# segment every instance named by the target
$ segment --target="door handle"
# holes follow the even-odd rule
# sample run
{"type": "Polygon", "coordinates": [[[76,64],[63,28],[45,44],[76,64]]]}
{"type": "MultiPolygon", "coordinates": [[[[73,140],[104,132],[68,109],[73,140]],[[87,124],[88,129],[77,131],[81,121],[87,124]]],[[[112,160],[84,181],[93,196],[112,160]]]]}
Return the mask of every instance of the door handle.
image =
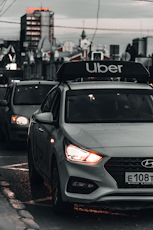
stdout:
{"type": "Polygon", "coordinates": [[[45,131],[41,128],[37,129],[41,132],[45,131]]]}

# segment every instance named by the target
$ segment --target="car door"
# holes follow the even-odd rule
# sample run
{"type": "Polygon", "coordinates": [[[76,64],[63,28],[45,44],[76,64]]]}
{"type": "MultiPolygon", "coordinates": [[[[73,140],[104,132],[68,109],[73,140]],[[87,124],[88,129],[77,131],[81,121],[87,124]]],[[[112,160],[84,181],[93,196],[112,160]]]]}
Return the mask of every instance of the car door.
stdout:
{"type": "Polygon", "coordinates": [[[55,93],[54,91],[53,99],[51,103],[51,106],[50,113],[51,111],[53,115],[53,119],[56,124],[55,125],[45,124],[40,124],[39,131],[40,131],[41,149],[42,158],[41,159],[43,163],[39,166],[43,169],[43,173],[49,178],[50,177],[51,169],[51,160],[53,152],[54,142],[56,138],[57,134],[58,126],[59,110],[60,100],[60,91],[58,88],[55,93]]]}
{"type": "MultiPolygon", "coordinates": [[[[35,124],[34,139],[34,154],[35,162],[37,166],[41,171],[45,174],[47,162],[46,152],[47,152],[48,145],[45,144],[49,139],[50,125],[45,124],[36,122],[35,124]]],[[[46,98],[42,104],[40,111],[40,113],[50,112],[51,108],[51,105],[54,97],[56,93],[56,89],[55,89],[49,93],[46,98]]]]}
{"type": "Polygon", "coordinates": [[[51,172],[51,161],[53,153],[56,154],[57,149],[55,149],[55,144],[58,143],[58,138],[60,139],[61,134],[60,136],[59,125],[59,121],[60,107],[61,93],[58,89],[53,100],[51,107],[51,112],[53,116],[53,118],[54,124],[46,127],[47,129],[48,137],[48,141],[47,138],[44,140],[45,145],[47,146],[46,151],[44,155],[45,156],[47,160],[46,165],[45,172],[48,178],[50,178],[51,172]],[[46,139],[46,144],[45,142],[46,139]]]}

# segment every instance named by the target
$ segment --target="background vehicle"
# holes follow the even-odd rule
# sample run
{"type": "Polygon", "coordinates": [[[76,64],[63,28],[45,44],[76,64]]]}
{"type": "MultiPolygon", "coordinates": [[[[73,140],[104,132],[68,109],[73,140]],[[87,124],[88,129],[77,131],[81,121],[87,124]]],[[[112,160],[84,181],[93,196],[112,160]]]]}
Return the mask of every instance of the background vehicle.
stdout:
{"type": "Polygon", "coordinates": [[[0,85],[0,100],[3,100],[6,92],[7,86],[8,85],[3,84],[5,85],[0,85]]]}
{"type": "Polygon", "coordinates": [[[57,79],[61,83],[49,92],[41,105],[40,109],[35,112],[31,119],[28,134],[28,154],[29,176],[31,183],[41,183],[45,180],[48,180],[52,187],[52,198],[54,211],[58,213],[73,208],[73,203],[79,203],[99,205],[108,205],[116,202],[118,206],[124,202],[127,206],[131,203],[142,202],[146,205],[153,202],[153,144],[152,140],[153,132],[153,89],[147,82],[149,79],[149,73],[142,65],[138,63],[115,61],[83,61],[85,62],[64,63],[59,70],[57,74],[57,79]],[[93,81],[79,82],[73,82],[77,77],[86,78],[93,81]],[[123,80],[112,82],[111,77],[119,77],[123,80]],[[129,78],[135,78],[135,82],[130,82],[122,81],[129,78]],[[101,82],[97,81],[100,76],[101,82]],[[102,81],[103,76],[106,81],[102,81]]]}
{"type": "Polygon", "coordinates": [[[50,89],[57,84],[56,82],[46,81],[21,81],[19,82],[13,82],[9,85],[8,86],[4,98],[5,99],[0,101],[0,132],[1,140],[7,139],[6,140],[6,146],[8,149],[11,148],[15,141],[20,142],[25,142],[27,139],[27,134],[29,123],[29,121],[30,117],[35,110],[37,110],[42,101],[50,89]]]}

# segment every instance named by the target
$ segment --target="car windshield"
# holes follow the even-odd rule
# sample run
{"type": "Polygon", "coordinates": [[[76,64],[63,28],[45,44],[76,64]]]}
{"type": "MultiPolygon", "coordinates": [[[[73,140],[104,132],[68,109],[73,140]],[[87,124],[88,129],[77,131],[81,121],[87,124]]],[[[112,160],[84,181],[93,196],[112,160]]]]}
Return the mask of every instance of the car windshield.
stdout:
{"type": "Polygon", "coordinates": [[[102,90],[96,89],[98,90],[76,90],[68,91],[66,97],[66,115],[65,113],[66,122],[73,123],[78,123],[113,122],[141,122],[139,121],[152,122],[153,120],[153,90],[122,90],[118,89],[112,90],[110,89],[106,90],[102,90]]]}
{"type": "Polygon", "coordinates": [[[14,96],[13,103],[15,105],[40,105],[42,101],[45,97],[48,92],[54,85],[42,84],[33,84],[31,85],[26,85],[18,86],[16,87],[14,96]]]}

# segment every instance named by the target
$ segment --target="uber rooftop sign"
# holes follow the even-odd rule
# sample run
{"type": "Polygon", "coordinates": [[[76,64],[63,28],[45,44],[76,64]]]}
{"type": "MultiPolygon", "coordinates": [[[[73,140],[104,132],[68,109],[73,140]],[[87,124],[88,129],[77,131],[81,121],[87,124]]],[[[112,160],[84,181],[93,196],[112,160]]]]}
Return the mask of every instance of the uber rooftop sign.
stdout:
{"type": "Polygon", "coordinates": [[[140,81],[148,81],[149,77],[149,73],[147,69],[140,63],[121,61],[80,61],[78,62],[69,62],[63,63],[57,73],[57,80],[60,81],[73,80],[77,78],[81,78],[94,77],[98,78],[98,77],[102,78],[103,77],[120,77],[124,79],[125,78],[135,78],[140,81]]]}

